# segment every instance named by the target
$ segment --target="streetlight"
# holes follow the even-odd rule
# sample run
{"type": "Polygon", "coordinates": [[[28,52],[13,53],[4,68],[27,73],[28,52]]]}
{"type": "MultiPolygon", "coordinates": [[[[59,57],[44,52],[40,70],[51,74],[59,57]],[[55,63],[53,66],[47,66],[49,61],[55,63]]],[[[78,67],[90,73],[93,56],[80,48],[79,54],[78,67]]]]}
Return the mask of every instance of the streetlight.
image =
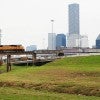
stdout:
{"type": "Polygon", "coordinates": [[[0,30],[0,46],[1,44],[1,28],[0,30]]]}
{"type": "MultiPolygon", "coordinates": [[[[0,46],[1,44],[1,28],[0,30],[0,46]]],[[[0,61],[1,59],[0,63],[2,60],[2,56],[0,56],[0,61]]]]}
{"type": "Polygon", "coordinates": [[[52,28],[52,34],[53,32],[53,26],[54,20],[51,20],[52,28]]]}
{"type": "Polygon", "coordinates": [[[51,26],[52,30],[51,28],[52,38],[52,51],[53,49],[53,41],[54,43],[53,38],[53,28],[54,20],[52,18],[51,22],[51,26]]]}

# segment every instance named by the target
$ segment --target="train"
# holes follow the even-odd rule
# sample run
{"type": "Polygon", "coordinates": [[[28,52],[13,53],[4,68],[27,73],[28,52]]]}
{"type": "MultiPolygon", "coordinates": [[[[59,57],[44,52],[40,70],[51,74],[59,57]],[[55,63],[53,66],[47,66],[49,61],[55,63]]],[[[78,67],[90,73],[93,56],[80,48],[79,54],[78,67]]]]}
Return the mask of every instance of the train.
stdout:
{"type": "Polygon", "coordinates": [[[25,51],[24,47],[21,45],[0,45],[0,52],[21,52],[25,51]]]}

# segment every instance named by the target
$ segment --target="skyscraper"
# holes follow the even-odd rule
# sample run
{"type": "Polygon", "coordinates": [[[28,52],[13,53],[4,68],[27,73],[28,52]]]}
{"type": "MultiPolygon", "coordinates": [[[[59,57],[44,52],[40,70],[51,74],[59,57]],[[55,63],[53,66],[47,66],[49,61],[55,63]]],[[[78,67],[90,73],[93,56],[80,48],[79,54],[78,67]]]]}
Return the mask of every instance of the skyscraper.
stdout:
{"type": "Polygon", "coordinates": [[[80,47],[80,38],[81,38],[80,34],[80,30],[79,17],[79,4],[73,3],[75,4],[69,4],[68,9],[68,30],[69,28],[68,33],[69,33],[67,39],[68,37],[67,47],[80,47]]]}
{"type": "Polygon", "coordinates": [[[62,47],[66,47],[66,35],[62,34],[57,34],[56,39],[56,48],[59,49],[62,47]]]}
{"type": "Polygon", "coordinates": [[[80,34],[80,31],[79,26],[80,28],[79,21],[79,4],[73,3],[75,4],[70,4],[68,7],[68,16],[69,20],[68,18],[69,26],[69,35],[72,34],[80,34]]]}

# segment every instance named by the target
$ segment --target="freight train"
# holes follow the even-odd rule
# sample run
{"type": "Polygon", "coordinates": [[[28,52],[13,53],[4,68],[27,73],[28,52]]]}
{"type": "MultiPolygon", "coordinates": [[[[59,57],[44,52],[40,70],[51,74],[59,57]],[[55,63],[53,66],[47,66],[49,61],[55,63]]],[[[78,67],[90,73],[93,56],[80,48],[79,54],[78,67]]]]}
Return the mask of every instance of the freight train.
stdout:
{"type": "Polygon", "coordinates": [[[24,47],[21,45],[0,45],[0,52],[21,52],[25,51],[24,47]]]}

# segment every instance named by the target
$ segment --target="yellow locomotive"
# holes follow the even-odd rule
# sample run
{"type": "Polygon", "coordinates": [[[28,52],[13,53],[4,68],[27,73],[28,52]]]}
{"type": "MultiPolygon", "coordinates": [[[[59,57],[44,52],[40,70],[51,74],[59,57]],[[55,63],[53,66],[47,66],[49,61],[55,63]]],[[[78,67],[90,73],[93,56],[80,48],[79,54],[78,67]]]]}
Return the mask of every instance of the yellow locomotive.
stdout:
{"type": "Polygon", "coordinates": [[[22,51],[20,52],[25,51],[24,47],[21,45],[0,45],[0,52],[19,52],[22,51]]]}

